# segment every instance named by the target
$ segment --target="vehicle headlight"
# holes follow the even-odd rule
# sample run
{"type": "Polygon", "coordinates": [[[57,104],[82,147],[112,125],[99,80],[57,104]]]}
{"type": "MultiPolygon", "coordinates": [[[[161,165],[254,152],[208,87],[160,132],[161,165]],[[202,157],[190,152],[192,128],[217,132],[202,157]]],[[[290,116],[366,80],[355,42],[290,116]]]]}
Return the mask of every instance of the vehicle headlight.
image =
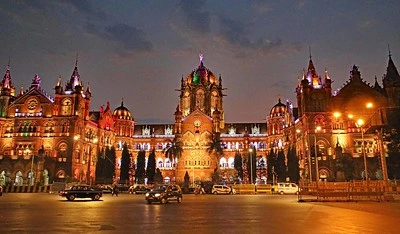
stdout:
{"type": "Polygon", "coordinates": [[[155,197],[160,197],[161,194],[157,193],[156,195],[155,193],[155,197]]]}
{"type": "Polygon", "coordinates": [[[147,194],[144,196],[148,197],[149,195],[149,193],[145,193],[147,194]]]}

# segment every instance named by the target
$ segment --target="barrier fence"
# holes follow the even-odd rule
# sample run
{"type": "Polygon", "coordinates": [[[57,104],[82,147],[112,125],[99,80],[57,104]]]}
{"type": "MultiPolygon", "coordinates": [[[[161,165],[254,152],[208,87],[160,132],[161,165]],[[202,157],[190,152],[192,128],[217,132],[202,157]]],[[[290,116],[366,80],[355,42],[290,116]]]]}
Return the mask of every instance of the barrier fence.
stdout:
{"type": "Polygon", "coordinates": [[[26,186],[28,185],[18,186],[11,185],[7,186],[4,186],[3,189],[3,193],[46,193],[51,191],[52,189],[52,185],[42,186],[26,186]]]}
{"type": "Polygon", "coordinates": [[[340,182],[301,182],[299,185],[300,192],[299,195],[299,200],[303,200],[309,195],[316,196],[316,201],[358,201],[362,200],[379,201],[390,201],[394,199],[391,193],[397,193],[398,189],[397,185],[393,186],[385,181],[362,181],[340,182]]]}

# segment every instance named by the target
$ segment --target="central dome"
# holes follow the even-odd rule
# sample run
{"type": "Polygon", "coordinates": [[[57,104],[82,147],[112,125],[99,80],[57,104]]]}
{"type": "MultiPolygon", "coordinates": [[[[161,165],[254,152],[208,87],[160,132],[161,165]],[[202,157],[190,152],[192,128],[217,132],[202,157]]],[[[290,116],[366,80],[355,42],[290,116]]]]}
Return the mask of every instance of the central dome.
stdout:
{"type": "Polygon", "coordinates": [[[287,111],[287,106],[285,104],[281,103],[281,99],[279,97],[279,100],[277,104],[271,109],[270,113],[270,117],[272,117],[283,116],[287,111]]]}
{"type": "Polygon", "coordinates": [[[133,120],[133,118],[131,113],[125,106],[124,108],[123,102],[121,102],[121,106],[117,107],[113,112],[112,116],[117,119],[133,120]]]}
{"type": "Polygon", "coordinates": [[[216,78],[214,74],[208,69],[205,67],[202,60],[203,58],[204,57],[200,56],[200,64],[197,69],[193,70],[188,76],[186,81],[190,84],[198,85],[196,84],[206,84],[210,83],[211,84],[215,84],[216,80],[216,78]]]}

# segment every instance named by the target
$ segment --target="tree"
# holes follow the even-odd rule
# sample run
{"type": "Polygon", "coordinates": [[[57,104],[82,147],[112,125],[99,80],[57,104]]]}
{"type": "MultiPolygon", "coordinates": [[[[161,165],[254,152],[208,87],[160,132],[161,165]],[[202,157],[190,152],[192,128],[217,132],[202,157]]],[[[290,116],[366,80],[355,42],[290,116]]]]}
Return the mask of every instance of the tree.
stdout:
{"type": "Polygon", "coordinates": [[[105,178],[105,168],[106,164],[105,157],[105,153],[104,149],[102,149],[98,151],[97,161],[96,166],[96,183],[106,183],[105,178]]]}
{"type": "Polygon", "coordinates": [[[275,183],[274,178],[276,174],[275,169],[276,161],[276,157],[277,157],[273,148],[271,148],[269,154],[267,156],[267,179],[269,183],[275,183]]]}
{"type": "Polygon", "coordinates": [[[154,180],[155,183],[162,183],[163,181],[163,177],[161,172],[159,168],[157,168],[155,173],[154,180]]]}
{"type": "Polygon", "coordinates": [[[116,166],[115,168],[116,162],[116,155],[115,148],[112,146],[110,149],[108,146],[104,152],[104,159],[103,157],[99,157],[105,160],[101,163],[103,167],[104,172],[102,173],[103,177],[103,182],[106,183],[111,183],[115,182],[113,181],[115,177],[115,172],[116,166]]]}
{"type": "Polygon", "coordinates": [[[142,184],[144,183],[145,171],[145,151],[141,150],[138,153],[137,160],[135,176],[135,179],[138,184],[142,184]]]}
{"type": "MultiPolygon", "coordinates": [[[[215,156],[216,160],[218,160],[219,156],[221,156],[223,154],[223,150],[221,144],[220,135],[217,133],[211,135],[209,140],[206,145],[207,146],[206,151],[208,154],[213,155],[215,156]]],[[[216,167],[217,169],[218,162],[219,161],[216,161],[216,167]]]]}
{"type": "Polygon", "coordinates": [[[124,143],[122,153],[121,159],[120,176],[120,182],[124,183],[128,183],[129,181],[129,170],[131,162],[131,156],[129,152],[128,147],[126,143],[124,143]]]}
{"type": "Polygon", "coordinates": [[[182,146],[182,142],[176,136],[172,141],[171,140],[163,150],[163,152],[165,155],[165,157],[169,158],[172,163],[174,160],[174,158],[179,158],[182,154],[183,150],[182,146]]]}
{"type": "Polygon", "coordinates": [[[241,154],[237,151],[235,155],[234,162],[234,168],[237,170],[238,176],[240,179],[243,179],[243,162],[241,154]]]}
{"type": "Polygon", "coordinates": [[[290,147],[288,151],[287,160],[287,172],[291,182],[298,183],[300,179],[300,174],[299,161],[296,152],[296,148],[294,147],[290,147]]]}
{"type": "Polygon", "coordinates": [[[156,163],[155,154],[155,150],[153,149],[149,155],[148,157],[147,166],[146,174],[148,181],[148,183],[153,183],[154,181],[155,174],[156,170],[156,163]]]}
{"type": "Polygon", "coordinates": [[[284,153],[282,149],[280,149],[279,151],[278,149],[278,154],[277,156],[275,168],[275,172],[277,173],[278,181],[281,182],[285,182],[286,178],[286,172],[285,157],[284,153]]]}

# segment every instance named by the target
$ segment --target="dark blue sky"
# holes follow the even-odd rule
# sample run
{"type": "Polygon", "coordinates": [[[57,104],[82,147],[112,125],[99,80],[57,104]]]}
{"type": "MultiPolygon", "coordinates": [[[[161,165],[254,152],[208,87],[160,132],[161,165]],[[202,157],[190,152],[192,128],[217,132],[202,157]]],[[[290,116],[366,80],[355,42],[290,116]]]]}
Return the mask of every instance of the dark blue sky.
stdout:
{"type": "Polygon", "coordinates": [[[147,122],[162,123],[173,122],[173,114],[177,105],[181,76],[185,77],[199,65],[198,53],[204,53],[204,65],[217,75],[221,74],[227,95],[224,99],[225,119],[229,122],[262,122],[279,97],[289,99],[297,106],[294,92],[298,77],[307,66],[310,45],[314,64],[319,75],[323,76],[326,67],[332,80],[334,89],[339,89],[348,79],[352,64],[358,65],[363,79],[373,84],[376,75],[380,84],[387,65],[389,43],[395,64],[400,68],[400,2],[393,0],[355,1],[283,1],[202,0],[190,1],[118,1],[98,0],[94,1],[76,0],[53,1],[49,0],[0,1],[0,65],[4,72],[10,56],[12,80],[15,86],[28,88],[36,72],[41,77],[43,88],[49,93],[54,93],[53,89],[60,74],[64,85],[72,73],[77,52],[79,56],[79,71],[84,84],[90,83],[93,96],[91,110],[97,110],[109,100],[113,109],[120,105],[121,98],[139,123],[147,122]]]}

